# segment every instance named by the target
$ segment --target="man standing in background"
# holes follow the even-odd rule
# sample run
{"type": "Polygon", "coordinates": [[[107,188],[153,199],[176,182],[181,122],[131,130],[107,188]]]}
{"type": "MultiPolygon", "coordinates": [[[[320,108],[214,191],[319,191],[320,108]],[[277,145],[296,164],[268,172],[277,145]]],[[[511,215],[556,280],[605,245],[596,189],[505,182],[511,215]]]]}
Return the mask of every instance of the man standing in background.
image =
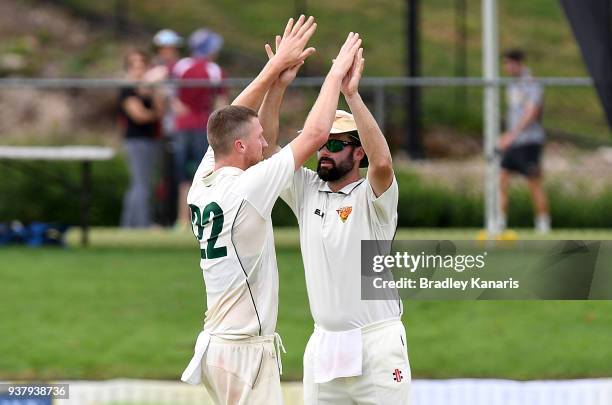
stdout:
{"type": "MultiPolygon", "coordinates": [[[[167,226],[174,223],[176,212],[176,205],[178,188],[174,171],[174,156],[173,149],[175,132],[174,128],[175,120],[174,105],[176,98],[176,85],[165,82],[161,87],[164,105],[164,115],[161,122],[162,135],[159,153],[160,168],[160,178],[156,185],[155,194],[155,208],[156,220],[159,224],[167,226]]],[[[184,43],[183,38],[172,29],[162,29],[156,33],[152,40],[155,51],[154,65],[147,73],[148,77],[152,77],[157,81],[173,80],[172,72],[175,65],[181,58],[180,50],[184,43]]]]}
{"type": "MultiPolygon", "coordinates": [[[[164,29],[157,32],[153,39],[153,43],[156,50],[156,56],[154,61],[155,65],[149,72],[156,72],[160,80],[170,80],[174,78],[172,75],[173,68],[180,59],[180,49],[184,43],[183,38],[174,31],[170,29],[164,29]]],[[[164,93],[166,100],[166,110],[163,121],[163,129],[164,135],[169,136],[174,132],[174,116],[172,107],[172,103],[176,89],[173,85],[164,85],[164,93]]]]}
{"type": "Polygon", "coordinates": [[[512,173],[518,173],[526,178],[533,201],[535,212],[535,230],[541,233],[546,233],[550,231],[550,218],[547,198],[542,183],[541,156],[546,134],[541,123],[543,108],[543,87],[531,75],[530,71],[524,63],[524,53],[520,50],[514,49],[504,52],[504,68],[509,75],[518,80],[507,86],[507,105],[506,130],[500,138],[498,145],[503,154],[501,166],[500,190],[502,217],[500,226],[503,231],[507,225],[508,199],[508,186],[512,173]]]}
{"type": "Polygon", "coordinates": [[[180,49],[184,42],[183,38],[173,30],[169,29],[163,29],[158,31],[153,38],[153,44],[156,49],[156,59],[154,62],[158,65],[164,66],[171,71],[174,65],[180,58],[180,49]]]}
{"type": "MultiPolygon", "coordinates": [[[[179,87],[175,104],[175,140],[174,144],[175,174],[178,184],[178,208],[176,224],[180,227],[187,227],[190,222],[190,214],[184,203],[195,171],[208,147],[208,143],[206,135],[206,127],[210,113],[220,107],[228,104],[228,98],[226,89],[209,87],[179,87]]],[[[180,80],[210,80],[214,83],[220,83],[224,77],[224,73],[218,65],[210,60],[210,56],[215,54],[222,48],[223,40],[221,36],[211,31],[204,29],[198,29],[192,33],[189,39],[189,47],[191,51],[191,56],[179,60],[174,67],[172,73],[173,77],[180,80]]]]}

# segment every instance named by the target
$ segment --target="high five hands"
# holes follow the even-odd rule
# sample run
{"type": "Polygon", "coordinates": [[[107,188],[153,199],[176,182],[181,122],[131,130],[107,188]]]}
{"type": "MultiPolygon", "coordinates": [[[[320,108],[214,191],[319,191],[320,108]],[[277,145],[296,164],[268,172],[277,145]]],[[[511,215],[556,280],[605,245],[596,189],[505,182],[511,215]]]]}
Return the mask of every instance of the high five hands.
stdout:
{"type": "Polygon", "coordinates": [[[276,53],[273,53],[269,44],[265,45],[266,52],[271,60],[278,64],[281,72],[303,64],[304,60],[315,52],[315,48],[311,47],[304,49],[306,45],[316,30],[317,25],[314,21],[314,17],[310,16],[307,20],[302,14],[294,24],[293,18],[289,19],[282,37],[276,35],[276,53]]]}
{"type": "MultiPolygon", "coordinates": [[[[300,55],[305,57],[297,62],[297,63],[282,71],[277,81],[278,84],[283,87],[287,87],[295,78],[300,68],[304,63],[305,59],[311,55],[316,51],[314,47],[309,47],[300,55]]],[[[269,59],[271,59],[276,55],[269,44],[265,44],[265,49],[269,59]]],[[[282,38],[279,34],[275,38],[275,48],[277,52],[281,43],[282,38]]]]}
{"type": "MultiPolygon", "coordinates": [[[[347,37],[337,56],[333,61],[333,64],[330,70],[330,74],[337,76],[343,79],[345,78],[353,66],[357,56],[362,53],[361,45],[362,41],[358,33],[350,32],[347,37]]],[[[358,77],[355,86],[358,84],[358,77]]],[[[347,85],[351,82],[350,78],[347,85]]],[[[359,56],[359,60],[361,61],[361,56],[359,56]]]]}
{"type": "MultiPolygon", "coordinates": [[[[297,55],[297,51],[300,45],[302,46],[301,51],[294,63],[281,72],[278,81],[279,84],[286,87],[294,80],[301,66],[303,65],[306,58],[316,52],[315,48],[311,47],[304,50],[303,48],[314,32],[316,28],[316,24],[313,17],[309,17],[303,24],[304,17],[302,15],[294,26],[292,18],[289,20],[283,36],[277,35],[275,38],[275,44],[276,54],[269,44],[265,44],[265,50],[270,60],[278,56],[284,50],[292,49],[293,55],[297,55]],[[300,36],[300,31],[306,34],[300,36]],[[307,35],[306,42],[303,41],[307,35]],[[303,27],[310,27],[306,29],[303,27]]],[[[359,83],[364,67],[363,50],[361,46],[362,41],[358,33],[351,32],[334,60],[330,73],[343,77],[341,90],[344,95],[348,97],[353,95],[357,92],[359,83]]]]}
{"type": "Polygon", "coordinates": [[[362,74],[364,68],[365,60],[363,57],[363,48],[359,48],[354,57],[352,65],[343,79],[341,85],[341,91],[345,97],[351,97],[357,93],[359,84],[362,74]]]}

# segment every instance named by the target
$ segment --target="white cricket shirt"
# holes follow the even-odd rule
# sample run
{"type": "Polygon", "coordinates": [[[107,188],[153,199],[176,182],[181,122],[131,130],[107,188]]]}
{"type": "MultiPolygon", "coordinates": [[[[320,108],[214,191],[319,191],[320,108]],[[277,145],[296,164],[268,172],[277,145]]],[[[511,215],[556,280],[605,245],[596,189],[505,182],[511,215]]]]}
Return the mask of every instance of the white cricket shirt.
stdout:
{"type": "Polygon", "coordinates": [[[275,332],[278,307],[278,275],[271,218],[271,211],[280,192],[295,172],[294,156],[288,145],[273,156],[245,170],[234,167],[224,167],[214,171],[214,155],[210,147],[196,173],[187,198],[191,211],[192,227],[196,238],[200,241],[201,255],[200,266],[202,270],[206,289],[207,307],[204,324],[204,331],[212,335],[238,339],[258,335],[270,335],[275,332]]]}
{"type": "Polygon", "coordinates": [[[291,207],[299,222],[301,249],[311,313],[317,326],[329,331],[346,331],[366,326],[384,320],[400,318],[402,311],[401,300],[361,300],[361,240],[393,240],[397,224],[398,186],[395,177],[390,187],[377,199],[367,178],[352,183],[335,193],[330,190],[326,182],[322,181],[314,171],[302,167],[295,172],[288,187],[281,194],[281,198],[291,207]]]}

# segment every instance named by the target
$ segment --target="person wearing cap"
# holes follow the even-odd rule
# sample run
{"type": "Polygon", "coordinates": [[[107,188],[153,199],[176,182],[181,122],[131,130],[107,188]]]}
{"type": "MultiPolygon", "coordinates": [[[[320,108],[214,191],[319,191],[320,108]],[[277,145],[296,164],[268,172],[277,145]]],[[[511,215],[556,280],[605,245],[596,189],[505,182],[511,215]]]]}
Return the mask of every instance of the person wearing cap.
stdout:
{"type": "Polygon", "coordinates": [[[184,41],[182,37],[174,31],[170,29],[163,29],[158,31],[153,38],[153,43],[157,50],[158,63],[171,69],[176,62],[180,59],[180,49],[182,46],[184,41]]]}
{"type": "MultiPolygon", "coordinates": [[[[409,404],[411,374],[407,351],[406,334],[401,319],[403,305],[395,293],[387,300],[362,300],[361,295],[361,271],[360,252],[362,240],[393,240],[397,225],[398,187],[393,171],[391,154],[384,136],[359,94],[358,87],[364,65],[361,49],[356,55],[352,67],[343,80],[341,90],[352,113],[337,110],[328,141],[319,147],[316,172],[306,168],[297,170],[280,196],[291,208],[298,219],[300,234],[300,242],[310,307],[315,325],[304,354],[304,404],[409,404]],[[361,177],[359,168],[368,166],[366,178],[361,177]]],[[[260,112],[260,118],[269,144],[276,145],[278,136],[278,116],[284,91],[295,76],[282,75],[270,90],[260,112]]],[[[269,58],[274,54],[267,48],[269,58]]]]}
{"type": "Polygon", "coordinates": [[[152,81],[164,82],[160,86],[164,103],[164,115],[161,121],[162,136],[159,149],[160,175],[159,184],[165,192],[155,193],[159,206],[155,211],[161,215],[158,219],[162,224],[172,224],[174,220],[176,202],[177,186],[174,174],[174,155],[173,150],[175,131],[174,127],[176,98],[176,85],[164,81],[173,79],[172,70],[180,58],[180,49],[183,45],[184,41],[182,37],[171,29],[162,29],[156,33],[152,40],[156,53],[154,64],[145,75],[152,81]]]}
{"type": "MultiPolygon", "coordinates": [[[[206,127],[211,111],[228,104],[228,97],[227,90],[223,87],[178,87],[175,105],[175,118],[174,125],[176,133],[174,145],[175,171],[178,184],[178,201],[177,224],[180,227],[188,225],[190,221],[189,212],[184,202],[197,166],[208,147],[208,143],[206,135],[206,127]]],[[[172,71],[173,78],[184,80],[209,80],[215,83],[219,83],[225,78],[225,74],[219,65],[209,59],[221,49],[223,41],[221,36],[211,31],[204,29],[198,29],[191,34],[188,43],[192,56],[181,59],[177,62],[172,71]]]]}
{"type": "MultiPolygon", "coordinates": [[[[180,58],[180,48],[183,44],[183,39],[175,31],[168,29],[164,29],[157,32],[153,38],[153,43],[156,55],[152,65],[146,73],[146,78],[150,81],[161,81],[173,78],[172,73],[173,68],[180,58]]],[[[165,93],[172,94],[166,88],[165,93]]]]}

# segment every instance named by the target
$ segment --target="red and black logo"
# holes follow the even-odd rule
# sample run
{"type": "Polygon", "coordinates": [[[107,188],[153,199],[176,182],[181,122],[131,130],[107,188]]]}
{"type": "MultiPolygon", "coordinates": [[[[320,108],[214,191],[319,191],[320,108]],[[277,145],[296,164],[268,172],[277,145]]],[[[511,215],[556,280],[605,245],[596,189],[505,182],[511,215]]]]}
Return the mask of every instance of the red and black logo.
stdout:
{"type": "Polygon", "coordinates": [[[403,378],[401,370],[400,370],[396,368],[393,373],[393,377],[394,381],[399,382],[401,382],[403,378]]]}

